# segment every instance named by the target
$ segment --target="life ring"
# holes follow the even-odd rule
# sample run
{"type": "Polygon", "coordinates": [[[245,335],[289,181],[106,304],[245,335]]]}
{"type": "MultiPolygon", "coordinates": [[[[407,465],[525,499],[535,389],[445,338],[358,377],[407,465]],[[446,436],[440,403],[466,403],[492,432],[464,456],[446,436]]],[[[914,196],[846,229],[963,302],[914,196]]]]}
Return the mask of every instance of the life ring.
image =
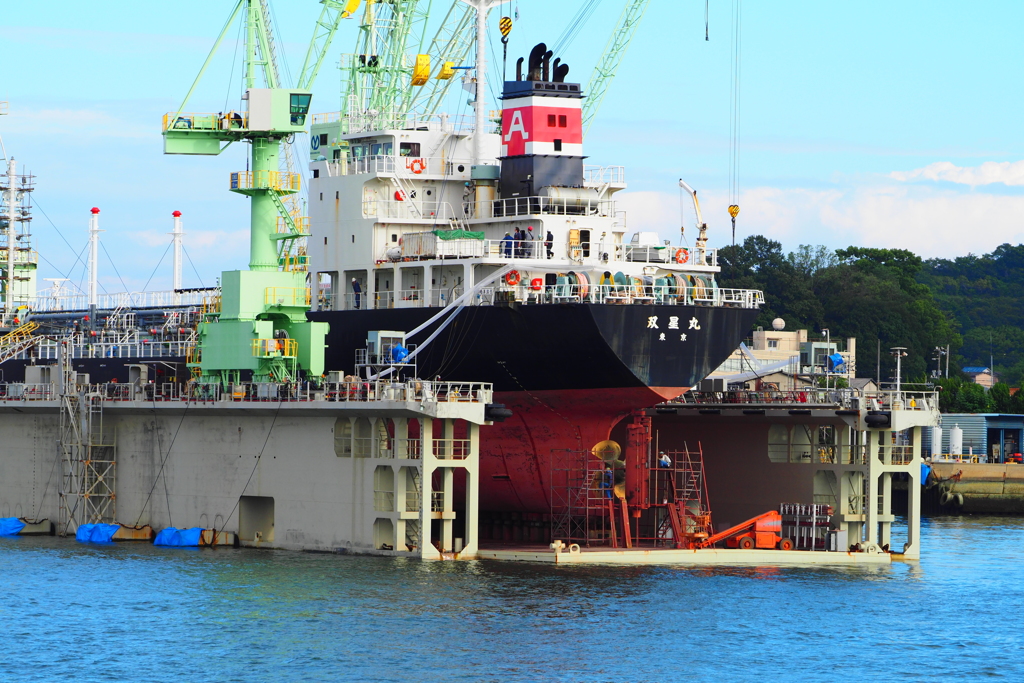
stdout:
{"type": "Polygon", "coordinates": [[[521,275],[517,270],[513,270],[508,272],[505,276],[505,281],[507,285],[511,286],[515,286],[519,284],[521,280],[521,275]]]}
{"type": "Polygon", "coordinates": [[[407,167],[412,173],[417,174],[421,174],[426,168],[426,163],[424,159],[420,158],[415,158],[408,163],[407,167]]]}
{"type": "Polygon", "coordinates": [[[406,197],[405,198],[405,193],[401,190],[396,190],[394,194],[394,197],[396,201],[404,201],[406,197]]]}
{"type": "Polygon", "coordinates": [[[689,250],[684,248],[679,248],[675,254],[674,259],[677,264],[684,264],[688,262],[689,258],[689,250]]]}
{"type": "Polygon", "coordinates": [[[530,288],[535,291],[540,291],[543,287],[543,278],[533,278],[530,284],[530,288]]]}

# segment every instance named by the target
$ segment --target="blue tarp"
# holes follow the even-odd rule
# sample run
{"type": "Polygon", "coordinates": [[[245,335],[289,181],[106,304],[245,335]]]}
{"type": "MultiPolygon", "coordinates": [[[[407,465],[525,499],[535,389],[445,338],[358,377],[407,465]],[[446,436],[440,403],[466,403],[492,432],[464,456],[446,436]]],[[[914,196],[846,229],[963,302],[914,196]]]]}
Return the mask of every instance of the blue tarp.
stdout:
{"type": "Polygon", "coordinates": [[[200,540],[203,528],[198,527],[186,529],[179,529],[172,527],[168,527],[159,532],[154,541],[154,545],[160,546],[183,547],[196,547],[200,545],[200,540]]]}
{"type": "Polygon", "coordinates": [[[0,536],[11,536],[16,535],[27,525],[18,518],[12,517],[10,518],[0,518],[0,536]]]}
{"type": "Polygon", "coordinates": [[[76,540],[85,543],[108,543],[112,542],[114,534],[119,530],[120,525],[116,524],[85,524],[78,527],[76,534],[76,540]]]}
{"type": "Polygon", "coordinates": [[[397,345],[392,348],[391,352],[392,362],[397,363],[402,363],[407,358],[410,353],[408,349],[401,345],[397,345]]]}
{"type": "Polygon", "coordinates": [[[835,371],[844,366],[845,362],[841,354],[835,353],[827,357],[827,365],[829,370],[835,371]]]}
{"type": "Polygon", "coordinates": [[[921,463],[921,477],[920,484],[925,485],[928,479],[929,474],[931,473],[931,469],[929,465],[925,463],[921,463]]]}

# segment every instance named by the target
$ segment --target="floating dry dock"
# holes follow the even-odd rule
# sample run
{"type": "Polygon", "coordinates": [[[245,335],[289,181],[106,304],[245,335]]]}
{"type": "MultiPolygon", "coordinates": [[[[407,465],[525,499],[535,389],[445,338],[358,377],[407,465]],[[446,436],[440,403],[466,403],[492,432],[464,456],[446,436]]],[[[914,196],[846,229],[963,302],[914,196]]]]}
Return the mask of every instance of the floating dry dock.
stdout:
{"type": "Polygon", "coordinates": [[[789,551],[758,549],[748,550],[724,548],[688,549],[650,549],[646,548],[624,549],[561,547],[556,543],[548,547],[530,547],[503,549],[482,548],[477,556],[481,559],[534,562],[573,565],[603,564],[630,565],[715,566],[765,566],[778,565],[795,566],[854,565],[873,566],[890,564],[893,558],[889,553],[877,552],[831,552],[789,551]]]}
{"type": "Polygon", "coordinates": [[[57,533],[73,535],[79,524],[120,523],[128,526],[197,527],[234,532],[242,545],[308,550],[347,551],[438,558],[442,552],[475,554],[479,433],[491,395],[490,385],[476,383],[362,381],[327,384],[321,388],[265,383],[236,385],[229,390],[196,384],[182,394],[178,384],[78,384],[63,392],[57,383],[0,385],[0,516],[57,520],[57,533]],[[456,483],[465,498],[456,502],[456,483]]]}
{"type": "MultiPolygon", "coordinates": [[[[689,428],[703,436],[720,501],[763,496],[756,505],[788,495],[829,508],[828,544],[796,549],[677,547],[689,521],[680,526],[644,547],[641,516],[626,512],[627,504],[588,484],[584,488],[598,505],[582,502],[563,511],[572,531],[562,534],[552,514],[552,542],[479,540],[479,435],[488,422],[491,387],[483,383],[354,381],[314,387],[265,383],[241,384],[224,391],[216,386],[194,386],[184,391],[176,384],[76,384],[62,391],[55,383],[0,385],[0,516],[57,520],[58,533],[72,532],[80,524],[101,522],[154,527],[200,527],[236,535],[240,545],[443,559],[486,559],[564,564],[753,565],[875,565],[919,557],[920,500],[921,430],[937,420],[937,399],[933,393],[881,392],[871,396],[846,393],[830,401],[789,405],[790,397],[776,396],[763,405],[731,396],[706,396],[699,402],[667,404],[628,424],[627,451],[646,452],[642,436],[656,417],[663,450],[670,441],[683,441],[689,428]],[[887,552],[893,523],[891,492],[893,476],[906,477],[911,485],[908,542],[898,553],[887,552]],[[795,435],[832,424],[836,440],[828,447],[798,440],[795,435]],[[582,536],[596,542],[574,542],[582,515],[591,515],[612,514],[589,525],[582,536]],[[790,434],[785,450],[764,435],[790,434]],[[593,534],[606,521],[620,525],[617,532],[593,534]]],[[[655,509],[667,476],[682,476],[683,460],[669,469],[646,465],[655,509]]],[[[590,468],[604,466],[586,450],[581,481],[594,482],[590,468]]]]}

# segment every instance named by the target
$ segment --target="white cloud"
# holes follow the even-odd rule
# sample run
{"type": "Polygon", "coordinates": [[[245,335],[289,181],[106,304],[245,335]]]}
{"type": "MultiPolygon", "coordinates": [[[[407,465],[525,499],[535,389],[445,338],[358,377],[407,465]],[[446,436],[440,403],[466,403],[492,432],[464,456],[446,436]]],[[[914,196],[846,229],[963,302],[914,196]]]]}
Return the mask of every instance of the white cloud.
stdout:
{"type": "MultiPolygon", "coordinates": [[[[925,257],[950,257],[990,251],[1001,243],[1024,243],[1024,197],[938,189],[929,187],[884,184],[842,190],[760,187],[744,191],[739,198],[741,213],[737,221],[737,242],[752,234],[760,234],[782,242],[784,250],[793,250],[800,244],[823,244],[835,249],[853,245],[886,248],[905,248],[925,257]]],[[[679,199],[667,193],[638,192],[619,194],[619,208],[626,209],[628,232],[652,230],[675,242],[678,238],[679,199]]],[[[726,246],[730,241],[730,224],[727,212],[728,198],[724,193],[711,192],[700,196],[712,246],[726,246]]],[[[691,205],[688,209],[686,237],[691,241],[695,238],[691,205]]]]}
{"type": "Polygon", "coordinates": [[[950,162],[937,162],[921,168],[906,172],[894,172],[890,174],[893,179],[903,181],[923,180],[942,181],[966,185],[973,187],[1000,183],[1010,186],[1024,186],[1024,161],[1010,162],[989,162],[971,167],[959,167],[950,162]]]}

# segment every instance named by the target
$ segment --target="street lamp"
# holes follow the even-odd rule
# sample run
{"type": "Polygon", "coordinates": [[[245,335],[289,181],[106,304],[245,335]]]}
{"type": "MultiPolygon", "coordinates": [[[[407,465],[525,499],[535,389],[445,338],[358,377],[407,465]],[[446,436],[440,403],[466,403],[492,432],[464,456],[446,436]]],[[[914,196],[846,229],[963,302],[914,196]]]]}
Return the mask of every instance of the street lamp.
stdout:
{"type": "MultiPolygon", "coordinates": [[[[938,346],[934,348],[935,354],[934,358],[937,362],[937,366],[934,377],[941,378],[943,374],[942,371],[942,358],[948,354],[947,348],[938,346]]],[[[947,375],[948,377],[948,370],[947,375]]]]}
{"type": "Polygon", "coordinates": [[[824,364],[826,383],[826,392],[829,388],[829,376],[830,374],[828,368],[828,356],[831,355],[830,336],[830,329],[824,328],[820,331],[826,339],[826,356],[824,364]]]}
{"type": "Polygon", "coordinates": [[[907,356],[906,347],[892,347],[890,350],[892,355],[896,358],[897,367],[896,374],[896,399],[900,401],[901,381],[901,362],[902,358],[907,356]]]}

